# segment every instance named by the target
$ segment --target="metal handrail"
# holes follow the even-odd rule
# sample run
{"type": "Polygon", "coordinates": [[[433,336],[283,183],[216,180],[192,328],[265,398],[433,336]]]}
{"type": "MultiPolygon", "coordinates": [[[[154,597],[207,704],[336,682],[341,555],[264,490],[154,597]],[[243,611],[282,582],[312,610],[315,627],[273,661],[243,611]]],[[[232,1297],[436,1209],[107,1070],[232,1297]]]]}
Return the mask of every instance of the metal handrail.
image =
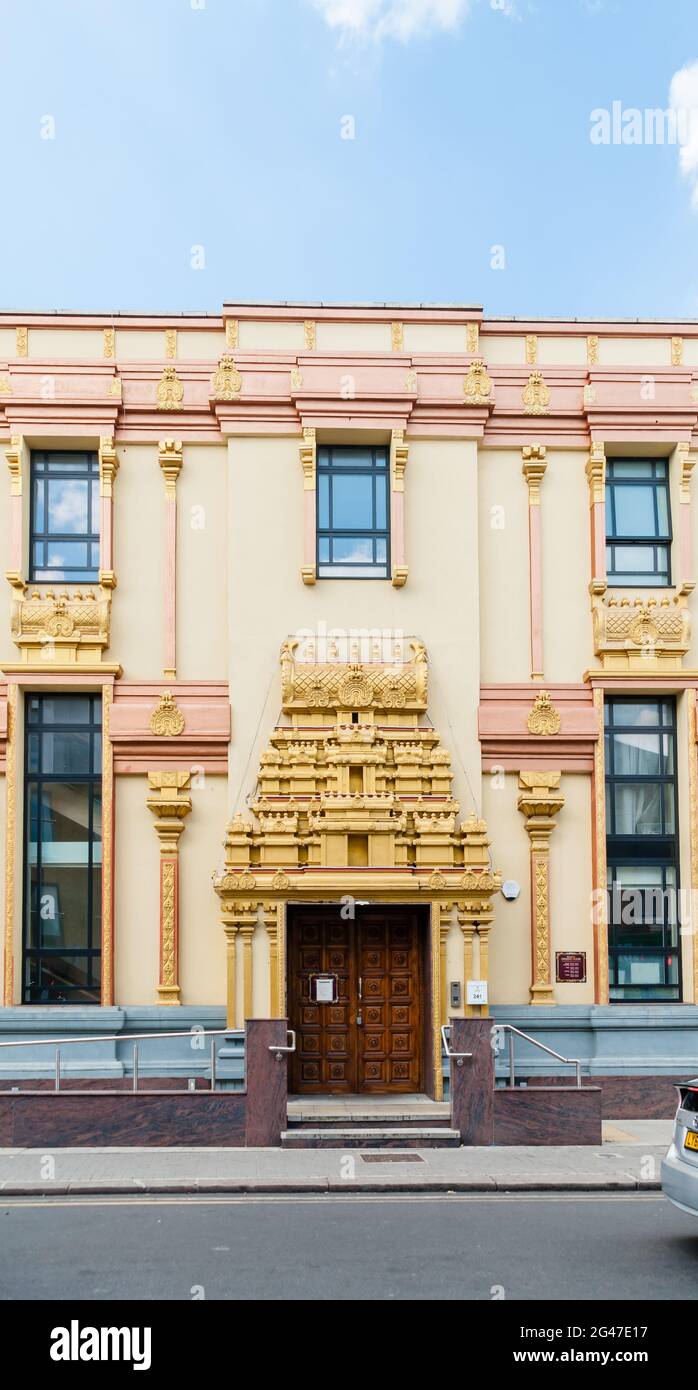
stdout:
{"type": "MultiPolygon", "coordinates": [[[[133,1092],[138,1092],[139,1068],[139,1055],[138,1042],[159,1040],[165,1038],[190,1037],[211,1037],[210,1059],[211,1075],[210,1090],[214,1092],[216,1081],[216,1063],[215,1038],[219,1036],[234,1037],[245,1037],[245,1030],[237,1029],[207,1029],[191,1028],[186,1030],[168,1031],[155,1031],[150,1033],[134,1034],[90,1035],[79,1037],[47,1038],[22,1040],[0,1041],[0,1049],[21,1047],[56,1046],[54,1092],[60,1092],[61,1072],[61,1048],[66,1045],[107,1042],[133,1042],[132,1065],[133,1092]]],[[[293,1046],[281,1048],[271,1046],[269,1050],[279,1053],[295,1051],[295,1034],[289,1029],[289,1035],[293,1037],[293,1046]]]]}
{"type": "Polygon", "coordinates": [[[282,1059],[283,1054],[295,1053],[296,1049],[296,1034],[295,1030],[287,1028],[287,1040],[292,1039],[290,1045],[269,1045],[269,1050],[275,1053],[276,1060],[282,1059]]]}
{"type": "Polygon", "coordinates": [[[465,1059],[472,1058],[472,1052],[455,1052],[451,1050],[449,1040],[447,1037],[447,1029],[446,1025],[441,1025],[441,1034],[443,1045],[446,1055],[450,1059],[454,1059],[457,1067],[462,1067],[465,1059]]]}
{"type": "Polygon", "coordinates": [[[565,1064],[575,1066],[576,1072],[576,1088],[582,1088],[581,1071],[582,1063],[580,1059],[571,1059],[564,1056],[535,1038],[512,1025],[507,1023],[493,1025],[497,1031],[506,1031],[510,1034],[509,1041],[509,1087],[513,1088],[515,1084],[515,1048],[514,1035],[522,1038],[534,1046],[565,1064]]]}

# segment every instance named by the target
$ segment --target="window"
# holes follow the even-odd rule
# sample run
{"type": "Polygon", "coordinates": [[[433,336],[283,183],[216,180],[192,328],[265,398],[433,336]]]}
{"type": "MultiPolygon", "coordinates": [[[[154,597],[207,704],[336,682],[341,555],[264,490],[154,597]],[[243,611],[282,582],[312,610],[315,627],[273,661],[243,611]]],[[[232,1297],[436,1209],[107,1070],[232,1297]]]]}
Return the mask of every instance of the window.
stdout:
{"type": "Polygon", "coordinates": [[[319,577],[388,578],[390,573],[389,538],[389,452],[387,447],[324,447],[317,448],[317,564],[319,577]]]}
{"type": "Polygon", "coordinates": [[[613,699],[605,706],[606,794],[609,946],[609,995],[611,1001],[679,1001],[681,997],[681,968],[679,942],[678,845],[676,766],[675,704],[672,700],[613,699]]]}
{"type": "Polygon", "coordinates": [[[99,572],[99,472],[98,459],[96,453],[32,451],[31,460],[30,579],[88,583],[97,581],[99,572]]]}
{"type": "Polygon", "coordinates": [[[670,584],[670,560],[671,526],[667,460],[608,459],[606,470],[607,578],[618,585],[664,586],[670,584]]]}
{"type": "Polygon", "coordinates": [[[101,700],[90,695],[27,696],[25,738],[24,924],[24,980],[23,999],[25,1003],[100,1003],[101,965],[101,700]]]}

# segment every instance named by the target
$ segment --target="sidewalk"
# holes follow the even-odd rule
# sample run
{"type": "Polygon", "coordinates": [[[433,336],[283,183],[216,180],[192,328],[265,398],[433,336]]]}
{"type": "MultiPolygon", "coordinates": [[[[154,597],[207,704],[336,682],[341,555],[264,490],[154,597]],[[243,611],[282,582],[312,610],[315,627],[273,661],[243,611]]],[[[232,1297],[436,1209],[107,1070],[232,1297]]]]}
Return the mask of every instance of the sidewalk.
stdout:
{"type": "Polygon", "coordinates": [[[34,1149],[0,1150],[0,1197],[49,1195],[167,1193],[312,1193],[381,1192],[659,1191],[660,1164],[668,1146],[673,1126],[672,1121],[613,1121],[604,1123],[604,1144],[599,1147],[519,1147],[399,1150],[170,1149],[166,1148],[34,1149]]]}

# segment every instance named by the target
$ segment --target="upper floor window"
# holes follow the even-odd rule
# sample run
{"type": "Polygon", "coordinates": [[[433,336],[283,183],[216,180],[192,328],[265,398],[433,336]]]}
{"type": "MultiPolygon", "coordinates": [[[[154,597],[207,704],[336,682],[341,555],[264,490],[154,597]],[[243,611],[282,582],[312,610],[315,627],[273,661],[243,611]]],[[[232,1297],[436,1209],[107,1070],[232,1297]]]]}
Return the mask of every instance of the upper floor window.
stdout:
{"type": "Polygon", "coordinates": [[[670,584],[670,560],[671,526],[667,460],[636,459],[608,459],[606,470],[606,504],[607,578],[616,585],[665,586],[670,584]]]}
{"type": "Polygon", "coordinates": [[[99,571],[99,469],[97,453],[77,452],[32,451],[31,463],[30,579],[76,582],[80,583],[97,582],[99,571]]]}
{"type": "Polygon", "coordinates": [[[319,577],[388,578],[390,574],[389,535],[389,451],[387,447],[346,447],[320,446],[317,451],[317,564],[319,577]]]}

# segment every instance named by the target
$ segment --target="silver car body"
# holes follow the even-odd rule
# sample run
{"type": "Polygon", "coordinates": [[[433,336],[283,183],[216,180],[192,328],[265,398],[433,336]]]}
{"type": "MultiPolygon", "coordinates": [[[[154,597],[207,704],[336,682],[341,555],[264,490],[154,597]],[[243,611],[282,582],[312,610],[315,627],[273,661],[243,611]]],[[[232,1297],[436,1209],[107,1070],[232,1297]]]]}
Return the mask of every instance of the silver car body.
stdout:
{"type": "Polygon", "coordinates": [[[698,1144],[698,1080],[678,1084],[679,1104],[676,1115],[673,1139],[662,1165],[661,1175],[663,1192],[677,1207],[691,1215],[698,1216],[698,1148],[687,1147],[687,1136],[695,1135],[694,1143],[698,1144]]]}

